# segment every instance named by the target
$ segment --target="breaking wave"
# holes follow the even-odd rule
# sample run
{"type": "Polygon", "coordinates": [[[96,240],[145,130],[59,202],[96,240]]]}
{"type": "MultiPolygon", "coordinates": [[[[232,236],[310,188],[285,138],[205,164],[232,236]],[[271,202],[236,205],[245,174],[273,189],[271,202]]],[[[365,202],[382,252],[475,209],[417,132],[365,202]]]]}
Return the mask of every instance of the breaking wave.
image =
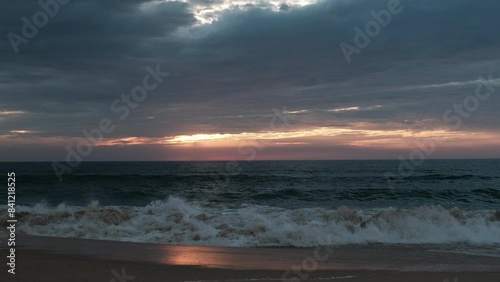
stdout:
{"type": "MultiPolygon", "coordinates": [[[[53,207],[41,202],[33,206],[17,206],[18,231],[23,234],[123,241],[200,245],[239,246],[249,247],[260,246],[282,246],[309,247],[328,244],[335,245],[349,244],[382,243],[438,244],[447,243],[494,244],[500,243],[500,211],[464,211],[457,208],[447,209],[440,206],[425,206],[409,209],[399,209],[393,208],[362,210],[345,207],[335,209],[309,208],[291,210],[267,206],[251,205],[244,205],[238,208],[203,207],[176,197],[171,197],[163,201],[154,201],[145,207],[122,206],[102,206],[95,201],[84,207],[63,204],[53,207]]],[[[6,222],[6,212],[1,212],[0,222],[6,222]]],[[[6,206],[0,208],[5,211],[6,206]]]]}

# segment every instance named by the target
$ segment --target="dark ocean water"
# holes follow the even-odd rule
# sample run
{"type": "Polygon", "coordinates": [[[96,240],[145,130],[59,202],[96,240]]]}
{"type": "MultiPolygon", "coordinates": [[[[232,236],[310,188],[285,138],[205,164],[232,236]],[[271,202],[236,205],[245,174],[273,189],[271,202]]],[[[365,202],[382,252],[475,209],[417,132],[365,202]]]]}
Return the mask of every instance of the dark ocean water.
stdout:
{"type": "Polygon", "coordinates": [[[329,234],[333,244],[370,243],[455,243],[500,244],[500,160],[428,160],[413,171],[405,171],[407,177],[401,177],[398,168],[400,161],[282,161],[224,162],[93,162],[83,163],[59,182],[49,163],[0,163],[3,172],[16,172],[16,201],[20,206],[21,232],[30,234],[132,241],[243,246],[318,246],[318,234],[329,234]],[[389,171],[393,177],[386,177],[389,171]]]}

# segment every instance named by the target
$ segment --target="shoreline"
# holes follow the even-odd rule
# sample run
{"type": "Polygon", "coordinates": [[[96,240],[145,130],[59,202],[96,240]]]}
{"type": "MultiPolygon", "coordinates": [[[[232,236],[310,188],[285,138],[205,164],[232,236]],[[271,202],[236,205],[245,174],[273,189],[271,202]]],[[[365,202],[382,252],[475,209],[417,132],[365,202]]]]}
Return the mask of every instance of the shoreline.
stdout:
{"type": "MultiPolygon", "coordinates": [[[[341,246],[331,247],[333,252],[327,256],[327,249],[307,248],[248,248],[201,246],[171,245],[50,237],[19,235],[16,256],[16,275],[9,275],[7,281],[39,281],[44,282],[67,281],[112,281],[113,277],[123,272],[131,279],[122,281],[285,281],[347,281],[351,282],[364,281],[433,281],[441,282],[447,280],[452,282],[456,276],[460,282],[471,281],[500,281],[500,257],[434,251],[424,246],[385,246],[381,245],[341,246]]],[[[7,275],[5,271],[0,277],[7,275]]]]}

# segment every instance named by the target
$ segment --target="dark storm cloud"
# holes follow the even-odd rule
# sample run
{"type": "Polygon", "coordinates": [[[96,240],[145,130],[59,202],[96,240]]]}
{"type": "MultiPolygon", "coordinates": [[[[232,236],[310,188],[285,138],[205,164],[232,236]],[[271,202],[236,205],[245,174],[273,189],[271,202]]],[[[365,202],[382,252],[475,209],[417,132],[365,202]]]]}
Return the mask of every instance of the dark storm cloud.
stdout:
{"type": "MultiPolygon", "coordinates": [[[[242,10],[227,10],[211,25],[197,25],[191,6],[219,5],[223,0],[200,0],[187,3],[120,0],[74,0],[61,7],[59,13],[15,54],[6,35],[10,32],[21,34],[22,17],[30,18],[40,8],[36,1],[9,1],[4,2],[0,13],[0,32],[3,36],[0,52],[0,110],[25,111],[23,115],[0,118],[0,129],[3,133],[18,129],[36,130],[41,137],[78,137],[83,128],[96,126],[102,117],[115,117],[108,107],[112,101],[142,81],[145,66],[159,64],[172,75],[142,103],[110,136],[119,137],[134,136],[157,137],[177,134],[257,131],[266,129],[272,108],[309,111],[295,115],[293,126],[323,126],[363,121],[378,124],[382,128],[407,116],[416,116],[420,119],[442,119],[443,111],[474,93],[475,85],[457,85],[429,88],[422,86],[476,80],[479,75],[500,77],[499,51],[500,37],[496,36],[500,20],[496,14],[500,9],[500,2],[483,0],[401,1],[403,12],[392,16],[391,22],[348,64],[339,47],[340,42],[353,43],[355,25],[362,29],[372,18],[369,11],[387,9],[387,0],[324,1],[303,7],[287,5],[277,11],[255,7],[242,10]],[[370,110],[338,112],[328,110],[351,107],[370,107],[380,105],[370,110]]],[[[498,131],[500,97],[493,95],[464,126],[498,131]]]]}
{"type": "MultiPolygon", "coordinates": [[[[154,66],[148,46],[155,40],[168,38],[177,28],[193,24],[195,20],[186,3],[174,2],[156,3],[154,8],[148,7],[149,1],[73,1],[59,8],[59,13],[53,17],[45,27],[39,29],[38,34],[26,44],[21,44],[19,54],[15,54],[7,37],[3,37],[0,57],[3,68],[0,76],[2,95],[1,106],[6,109],[20,109],[30,113],[16,119],[15,124],[2,125],[11,128],[37,127],[41,129],[39,135],[74,136],[79,134],[82,126],[89,126],[103,115],[109,115],[109,104],[122,93],[139,83],[143,75],[143,67],[149,64],[154,66]]],[[[31,19],[33,14],[41,9],[36,1],[9,1],[3,5],[1,13],[1,33],[7,35],[10,31],[22,36],[22,16],[31,19]]]]}
{"type": "MultiPolygon", "coordinates": [[[[467,96],[473,94],[475,86],[458,86],[435,89],[407,90],[403,87],[475,80],[479,75],[498,74],[498,38],[493,36],[498,21],[494,14],[496,2],[450,1],[441,2],[421,1],[413,6],[411,2],[402,2],[404,9],[401,14],[393,16],[392,22],[354,59],[352,64],[347,64],[338,46],[343,41],[352,42],[355,26],[363,27],[371,19],[370,10],[378,11],[387,7],[387,1],[346,1],[339,4],[335,2],[326,2],[287,12],[275,12],[259,9],[226,13],[219,21],[210,26],[203,26],[196,32],[205,35],[184,49],[187,58],[197,55],[195,62],[203,67],[196,73],[189,73],[178,87],[189,85],[188,80],[193,80],[197,83],[183,88],[182,93],[212,109],[218,108],[233,115],[245,113],[249,110],[263,112],[282,105],[295,109],[321,110],[337,107],[383,105],[384,107],[372,112],[356,113],[357,117],[370,121],[384,122],[404,112],[417,112],[421,115],[438,119],[447,108],[454,103],[460,102],[467,96]]],[[[496,119],[495,106],[499,99],[493,99],[482,106],[481,111],[489,113],[490,119],[482,122],[491,123],[496,119]]],[[[317,123],[321,124],[332,118],[332,114],[324,114],[318,118],[317,123]]]]}

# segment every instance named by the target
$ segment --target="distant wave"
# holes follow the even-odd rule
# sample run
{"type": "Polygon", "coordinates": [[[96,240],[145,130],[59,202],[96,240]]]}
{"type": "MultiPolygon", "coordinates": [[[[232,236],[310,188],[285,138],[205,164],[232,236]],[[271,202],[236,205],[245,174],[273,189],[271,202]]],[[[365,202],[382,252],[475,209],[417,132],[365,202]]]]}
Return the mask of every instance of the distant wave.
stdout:
{"type": "MultiPolygon", "coordinates": [[[[151,180],[180,181],[193,179],[202,181],[207,180],[213,181],[213,176],[219,176],[218,171],[214,171],[210,174],[209,172],[203,173],[167,174],[169,173],[149,174],[71,174],[65,177],[65,181],[78,181],[91,179],[95,181],[134,180],[139,180],[143,181],[146,179],[151,180]]],[[[448,180],[490,180],[500,178],[500,176],[476,175],[469,174],[453,175],[434,173],[418,175],[414,175],[405,177],[398,176],[384,177],[381,172],[380,175],[365,176],[364,179],[369,179],[375,181],[380,181],[384,182],[388,179],[394,180],[415,181],[448,180]]],[[[315,180],[319,179],[317,175],[292,174],[274,175],[259,175],[257,178],[253,175],[237,174],[230,177],[241,182],[255,182],[256,180],[264,182],[274,181],[274,182],[291,180],[296,179],[305,180],[303,179],[315,180]]],[[[55,176],[52,174],[32,174],[23,176],[23,181],[36,183],[45,181],[52,182],[55,176]]],[[[322,177],[329,181],[359,180],[359,175],[328,175],[322,177]]]]}
{"type": "MultiPolygon", "coordinates": [[[[93,202],[86,207],[61,205],[52,207],[42,202],[32,207],[18,206],[18,231],[25,234],[140,242],[146,242],[230,246],[284,246],[307,247],[328,244],[399,243],[426,244],[455,243],[492,244],[500,243],[500,211],[464,211],[456,208],[446,209],[440,206],[425,206],[409,209],[383,209],[361,210],[344,207],[330,210],[321,208],[313,208],[290,210],[266,206],[246,205],[236,209],[203,207],[180,198],[171,197],[163,201],[154,201],[143,207],[121,206],[102,206],[97,202],[93,202]]],[[[1,212],[0,221],[6,223],[5,212],[1,212]]],[[[0,208],[5,211],[6,206],[0,208]]]]}
{"type": "MultiPolygon", "coordinates": [[[[408,189],[404,190],[366,188],[337,190],[325,189],[303,190],[292,188],[286,188],[286,189],[262,192],[257,191],[249,197],[256,200],[289,199],[295,199],[299,198],[305,201],[317,201],[328,197],[332,197],[339,201],[346,200],[353,200],[361,202],[384,200],[390,200],[397,199],[404,196],[404,200],[412,201],[412,199],[432,199],[436,200],[440,199],[451,200],[457,202],[469,201],[473,200],[479,202],[490,202],[500,200],[500,189],[486,188],[473,189],[469,190],[447,189],[408,189]]],[[[225,197],[225,194],[220,195],[225,197]]]]}
{"type": "MultiPolygon", "coordinates": [[[[403,177],[402,178],[407,181],[410,180],[416,180],[414,181],[423,180],[453,180],[470,179],[487,180],[496,178],[500,178],[495,176],[475,175],[468,174],[460,175],[435,174],[426,174],[422,175],[415,175],[411,176],[403,177]]],[[[397,176],[395,177],[387,177],[390,179],[399,179],[402,177],[397,176]]]]}

